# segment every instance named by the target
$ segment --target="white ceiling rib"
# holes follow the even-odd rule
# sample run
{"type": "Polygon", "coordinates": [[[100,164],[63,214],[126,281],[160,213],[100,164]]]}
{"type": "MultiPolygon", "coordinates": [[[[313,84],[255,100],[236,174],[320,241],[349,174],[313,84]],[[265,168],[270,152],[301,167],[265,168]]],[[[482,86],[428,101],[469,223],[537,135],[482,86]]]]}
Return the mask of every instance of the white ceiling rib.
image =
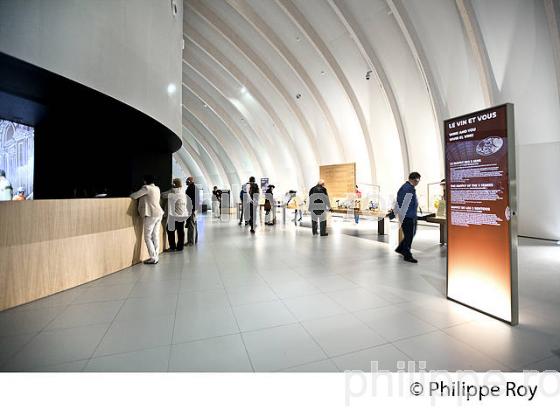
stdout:
{"type": "Polygon", "coordinates": [[[302,156],[295,143],[290,136],[285,124],[277,112],[251,80],[247,77],[237,68],[235,64],[231,61],[216,48],[193,30],[189,29],[185,36],[211,57],[214,61],[225,69],[239,84],[243,84],[256,101],[261,105],[278,129],[284,145],[289,151],[292,161],[295,161],[294,166],[298,181],[298,185],[301,187],[305,186],[306,179],[303,170],[304,161],[302,156]],[[241,80],[246,77],[245,83],[241,80]]]}
{"type": "Polygon", "coordinates": [[[230,186],[238,181],[231,181],[228,174],[225,169],[223,163],[219,158],[214,149],[208,141],[211,138],[205,138],[203,132],[189,119],[185,117],[185,111],[197,122],[202,126],[205,133],[215,138],[209,128],[203,123],[190,111],[183,105],[183,125],[190,133],[193,138],[201,147],[211,160],[219,176],[222,184],[228,184],[230,186]]]}
{"type": "Polygon", "coordinates": [[[293,3],[289,0],[276,0],[276,2],[281,8],[303,33],[335,74],[352,106],[359,122],[367,151],[372,182],[376,180],[375,156],[373,150],[372,140],[364,114],[357,97],[341,67],[325,43],[293,3]]]}
{"type": "MultiPolygon", "coordinates": [[[[294,101],[293,97],[289,93],[269,66],[233,29],[201,2],[197,0],[192,0],[189,4],[194,12],[202,18],[224,37],[233,46],[266,78],[269,83],[282,97],[284,101],[291,111],[296,117],[304,132],[305,138],[311,149],[316,163],[319,163],[319,151],[312,131],[307,119],[294,101]]],[[[291,139],[295,138],[292,135],[291,139]]]]}

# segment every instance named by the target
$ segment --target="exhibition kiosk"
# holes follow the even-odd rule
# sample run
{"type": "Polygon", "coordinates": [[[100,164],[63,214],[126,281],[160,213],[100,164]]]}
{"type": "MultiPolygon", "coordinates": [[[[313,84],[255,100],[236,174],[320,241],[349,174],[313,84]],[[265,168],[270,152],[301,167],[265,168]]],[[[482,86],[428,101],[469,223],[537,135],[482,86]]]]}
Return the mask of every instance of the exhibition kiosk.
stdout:
{"type": "Polygon", "coordinates": [[[498,106],[444,121],[447,217],[448,243],[447,272],[447,298],[514,325],[518,324],[517,251],[514,120],[512,103],[498,106]]]}

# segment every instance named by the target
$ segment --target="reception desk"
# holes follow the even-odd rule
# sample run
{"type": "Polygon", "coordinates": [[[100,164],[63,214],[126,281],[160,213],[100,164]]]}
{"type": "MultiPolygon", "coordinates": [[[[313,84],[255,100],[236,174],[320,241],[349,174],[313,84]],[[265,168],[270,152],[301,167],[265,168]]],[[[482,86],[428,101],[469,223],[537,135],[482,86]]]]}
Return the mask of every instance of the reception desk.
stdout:
{"type": "MultiPolygon", "coordinates": [[[[105,198],[98,199],[42,200],[18,202],[14,201],[0,202],[0,311],[56,293],[102,277],[135,264],[148,257],[143,238],[142,222],[136,211],[138,202],[127,198],[105,198]]],[[[164,244],[162,239],[160,247],[164,244]]]]}

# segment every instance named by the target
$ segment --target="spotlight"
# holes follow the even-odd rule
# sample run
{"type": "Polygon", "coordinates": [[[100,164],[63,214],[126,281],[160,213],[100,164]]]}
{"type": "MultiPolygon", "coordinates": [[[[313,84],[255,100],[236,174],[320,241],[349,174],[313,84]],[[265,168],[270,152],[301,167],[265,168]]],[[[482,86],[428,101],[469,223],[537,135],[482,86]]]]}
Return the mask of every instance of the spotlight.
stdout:
{"type": "Polygon", "coordinates": [[[370,69],[368,72],[367,70],[366,77],[365,75],[366,80],[370,80],[372,72],[370,69]]]}
{"type": "Polygon", "coordinates": [[[555,243],[558,245],[560,245],[560,240],[555,243]]]}
{"type": "Polygon", "coordinates": [[[167,93],[170,95],[174,94],[176,90],[176,85],[172,83],[170,83],[167,87],[167,93]]]}
{"type": "Polygon", "coordinates": [[[300,99],[301,98],[301,94],[299,93],[297,94],[296,95],[296,99],[300,99]]]}

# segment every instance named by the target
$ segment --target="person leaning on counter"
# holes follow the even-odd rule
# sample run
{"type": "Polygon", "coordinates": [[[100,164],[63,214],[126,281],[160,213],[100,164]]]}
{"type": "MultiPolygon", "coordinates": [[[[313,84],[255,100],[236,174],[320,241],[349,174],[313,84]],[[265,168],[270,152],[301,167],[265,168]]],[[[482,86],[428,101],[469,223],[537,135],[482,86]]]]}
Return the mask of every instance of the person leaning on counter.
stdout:
{"type": "Polygon", "coordinates": [[[156,186],[152,175],[144,175],[144,186],[139,190],[131,194],[131,198],[139,200],[138,205],[138,214],[143,218],[144,238],[149,254],[150,258],[144,261],[145,264],[157,264],[159,260],[159,244],[160,226],[164,212],[160,205],[160,189],[156,186]]]}

